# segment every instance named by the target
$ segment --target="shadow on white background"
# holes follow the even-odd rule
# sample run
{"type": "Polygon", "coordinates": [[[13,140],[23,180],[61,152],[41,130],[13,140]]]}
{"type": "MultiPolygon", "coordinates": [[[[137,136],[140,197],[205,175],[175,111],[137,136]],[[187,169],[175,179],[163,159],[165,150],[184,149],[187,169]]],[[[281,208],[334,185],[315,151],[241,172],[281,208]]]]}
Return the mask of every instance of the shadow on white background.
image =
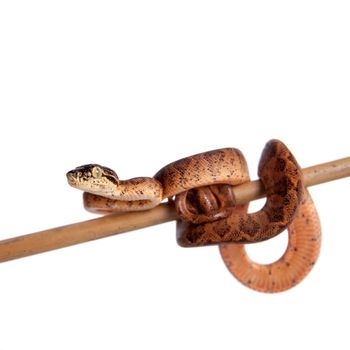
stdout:
{"type": "MultiPolygon", "coordinates": [[[[83,211],[80,194],[66,185],[65,172],[78,165],[95,162],[110,166],[123,179],[138,176],[150,176],[167,163],[194,153],[222,147],[239,147],[247,158],[254,180],[260,154],[265,143],[272,138],[279,138],[287,144],[303,167],[348,156],[350,143],[348,134],[350,79],[349,20],[350,10],[347,2],[296,1],[292,3],[270,2],[205,2],[194,1],[102,2],[62,1],[58,3],[40,1],[0,3],[0,81],[1,213],[1,239],[88,219],[94,216],[83,211]]],[[[349,313],[348,256],[349,243],[348,212],[349,180],[345,179],[310,189],[322,220],[323,244],[320,259],[308,277],[298,286],[282,294],[266,295],[249,290],[233,279],[222,262],[216,247],[185,249],[176,246],[173,222],[0,265],[0,349],[172,349],[250,349],[254,348],[287,349],[349,346],[348,325],[341,318],[349,313]]],[[[285,243],[282,236],[279,244],[267,242],[251,254],[266,261],[282,254],[285,243]]]]}

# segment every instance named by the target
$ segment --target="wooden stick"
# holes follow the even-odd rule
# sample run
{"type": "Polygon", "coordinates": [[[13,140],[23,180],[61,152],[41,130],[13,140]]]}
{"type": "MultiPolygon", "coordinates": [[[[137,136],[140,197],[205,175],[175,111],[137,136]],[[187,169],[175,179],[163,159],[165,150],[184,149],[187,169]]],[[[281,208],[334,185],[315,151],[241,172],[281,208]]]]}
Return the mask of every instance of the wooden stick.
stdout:
{"type": "MultiPolygon", "coordinates": [[[[113,235],[171,221],[177,218],[176,212],[172,204],[162,204],[152,209],[141,212],[133,212],[107,215],[99,218],[30,234],[7,239],[0,241],[0,262],[7,261],[85,242],[113,235]]],[[[350,176],[350,157],[337,160],[303,169],[304,178],[306,186],[311,186],[338,179],[350,176]]],[[[259,180],[234,187],[234,193],[238,204],[240,204],[264,197],[264,190],[259,180]]]]}

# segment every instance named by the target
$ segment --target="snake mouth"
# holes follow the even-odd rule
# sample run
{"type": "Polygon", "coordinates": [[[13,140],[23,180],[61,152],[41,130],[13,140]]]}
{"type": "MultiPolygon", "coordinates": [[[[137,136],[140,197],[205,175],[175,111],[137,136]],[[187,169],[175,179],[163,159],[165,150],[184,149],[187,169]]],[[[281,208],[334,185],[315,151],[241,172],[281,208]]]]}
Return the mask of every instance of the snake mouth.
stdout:
{"type": "Polygon", "coordinates": [[[69,185],[74,186],[76,186],[77,182],[77,178],[75,173],[73,172],[75,171],[70,171],[66,174],[67,180],[69,185]]]}

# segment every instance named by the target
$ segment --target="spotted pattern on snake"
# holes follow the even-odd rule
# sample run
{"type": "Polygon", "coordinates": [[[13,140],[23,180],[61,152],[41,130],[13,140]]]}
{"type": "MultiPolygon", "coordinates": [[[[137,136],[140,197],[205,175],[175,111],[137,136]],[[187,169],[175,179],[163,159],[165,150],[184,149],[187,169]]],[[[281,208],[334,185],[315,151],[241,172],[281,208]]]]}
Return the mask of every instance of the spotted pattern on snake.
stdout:
{"type": "Polygon", "coordinates": [[[320,225],[317,213],[311,198],[304,187],[301,170],[294,157],[285,145],[277,140],[271,140],[266,146],[261,157],[258,173],[267,194],[267,200],[263,208],[256,213],[247,214],[247,205],[236,205],[231,186],[249,181],[249,177],[246,162],[241,152],[236,149],[228,148],[202,153],[173,162],[164,167],[152,178],[144,177],[121,181],[111,169],[92,164],[76,168],[67,174],[69,184],[84,191],[84,206],[90,211],[104,214],[119,211],[146,210],[159,204],[162,199],[174,197],[179,217],[177,224],[177,236],[179,244],[183,246],[193,246],[220,243],[220,251],[227,267],[236,278],[249,287],[263,292],[274,292],[286,290],[302,280],[314,264],[320,251],[320,225]],[[245,251],[243,244],[231,243],[251,243],[268,239],[283,231],[289,225],[289,244],[283,256],[276,263],[265,265],[257,264],[250,260],[245,251]]]}
{"type": "MultiPolygon", "coordinates": [[[[250,243],[257,242],[272,238],[283,231],[289,224],[293,218],[303,198],[304,192],[304,188],[302,182],[302,171],[289,149],[281,142],[277,140],[273,140],[268,142],[264,149],[259,163],[258,174],[267,194],[267,199],[265,204],[260,211],[253,213],[243,213],[237,214],[234,208],[226,210],[231,210],[231,214],[224,218],[215,221],[198,224],[190,222],[192,218],[186,219],[185,214],[180,208],[185,206],[178,205],[177,208],[182,214],[182,220],[177,221],[177,238],[178,244],[184,247],[196,246],[212,244],[218,244],[227,242],[250,243]]],[[[241,173],[241,178],[247,174],[245,166],[241,173]]],[[[233,183],[236,185],[245,181],[233,183]]]]}
{"type": "Polygon", "coordinates": [[[163,197],[168,198],[193,188],[217,184],[232,184],[242,177],[242,170],[246,165],[243,155],[238,149],[230,148],[226,148],[202,153],[178,160],[165,166],[156,173],[154,177],[163,185],[163,197]]]}

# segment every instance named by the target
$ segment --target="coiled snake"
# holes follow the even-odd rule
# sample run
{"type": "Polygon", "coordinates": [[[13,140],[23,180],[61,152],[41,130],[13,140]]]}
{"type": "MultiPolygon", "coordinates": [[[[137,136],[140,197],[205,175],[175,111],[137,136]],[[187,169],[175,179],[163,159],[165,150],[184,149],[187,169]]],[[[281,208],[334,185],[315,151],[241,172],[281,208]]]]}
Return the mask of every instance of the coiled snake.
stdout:
{"type": "Polygon", "coordinates": [[[142,177],[121,181],[113,170],[94,164],[84,165],[67,173],[67,178],[70,185],[84,191],[84,205],[87,210],[97,213],[105,214],[118,211],[132,211],[149,209],[159,204],[165,198],[172,199],[175,195],[175,203],[179,218],[177,222],[177,242],[184,247],[219,244],[222,257],[231,273],[243,283],[251,288],[265,292],[276,292],[290,288],[304,278],[316,261],[320,248],[320,223],[315,207],[309,194],[304,186],[301,169],[290,151],[281,141],[271,140],[266,144],[259,163],[258,174],[267,194],[266,203],[260,211],[253,213],[247,213],[247,205],[236,205],[232,190],[232,186],[249,181],[249,175],[245,159],[239,149],[227,148],[206,152],[181,159],[169,164],[158,171],[154,177],[142,177]],[[249,259],[242,244],[232,243],[253,243],[272,238],[288,227],[289,237],[288,247],[282,257],[274,263],[266,265],[256,264],[249,259]]]}

